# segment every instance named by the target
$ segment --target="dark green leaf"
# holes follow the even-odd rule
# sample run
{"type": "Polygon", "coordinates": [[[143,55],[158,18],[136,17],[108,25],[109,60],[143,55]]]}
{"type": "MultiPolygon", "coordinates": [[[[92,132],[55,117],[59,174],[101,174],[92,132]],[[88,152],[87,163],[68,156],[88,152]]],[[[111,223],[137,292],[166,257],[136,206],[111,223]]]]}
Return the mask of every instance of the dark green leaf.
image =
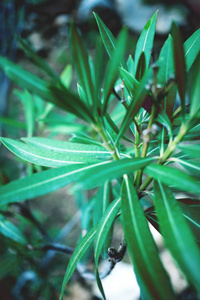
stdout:
{"type": "Polygon", "coordinates": [[[140,56],[139,59],[136,71],[136,75],[135,76],[136,80],[140,81],[142,78],[146,70],[146,64],[144,51],[142,51],[140,56]]]}
{"type": "Polygon", "coordinates": [[[133,93],[137,87],[138,86],[138,82],[129,72],[122,68],[119,68],[120,75],[123,80],[124,80],[124,84],[128,91],[128,92],[133,93]]]}
{"type": "Polygon", "coordinates": [[[76,28],[73,24],[71,27],[70,36],[72,53],[73,59],[75,66],[85,92],[87,96],[88,103],[89,105],[93,105],[94,109],[96,108],[97,101],[93,84],[91,71],[89,63],[89,60],[87,52],[83,44],[81,37],[76,28]]]}
{"type": "Polygon", "coordinates": [[[122,200],[122,223],[125,234],[125,237],[130,255],[133,262],[134,268],[138,282],[140,286],[143,297],[150,300],[159,299],[175,299],[167,274],[165,271],[159,258],[158,251],[151,234],[141,205],[138,198],[137,193],[133,185],[127,175],[125,175],[121,194],[122,200]]]}
{"type": "Polygon", "coordinates": [[[183,216],[180,208],[170,189],[159,182],[154,181],[155,201],[155,205],[158,217],[161,232],[164,238],[164,241],[186,276],[190,281],[196,288],[199,293],[200,291],[200,279],[199,275],[200,265],[200,253],[191,231],[183,216]]]}
{"type": "Polygon", "coordinates": [[[115,80],[116,82],[116,77],[118,73],[118,68],[122,59],[123,58],[126,46],[127,35],[127,31],[125,30],[123,31],[121,31],[121,32],[118,39],[116,43],[116,47],[111,57],[111,59],[108,65],[107,72],[105,78],[105,85],[103,95],[103,114],[105,114],[107,106],[108,100],[112,92],[114,86],[115,80]]]}
{"type": "Polygon", "coordinates": [[[185,100],[186,80],[186,69],[184,53],[183,45],[180,33],[175,23],[173,23],[172,26],[173,45],[174,57],[174,63],[176,76],[178,87],[179,92],[181,101],[181,111],[183,119],[185,118],[185,100]]]}
{"type": "MultiPolygon", "coordinates": [[[[197,83],[200,82],[200,55],[199,54],[195,62],[194,69],[193,67],[192,74],[192,84],[191,93],[190,98],[191,96],[190,104],[191,102],[190,114],[190,118],[193,119],[199,113],[200,109],[200,102],[199,98],[200,92],[200,85],[197,83]]],[[[199,119],[198,122],[199,124],[199,119]]],[[[200,53],[200,50],[199,52],[200,53]]]]}
{"type": "Polygon", "coordinates": [[[200,193],[200,184],[196,179],[192,177],[180,170],[159,165],[151,164],[144,169],[144,172],[152,177],[157,180],[160,180],[162,183],[167,185],[178,189],[182,191],[190,192],[196,194],[200,193]]]}

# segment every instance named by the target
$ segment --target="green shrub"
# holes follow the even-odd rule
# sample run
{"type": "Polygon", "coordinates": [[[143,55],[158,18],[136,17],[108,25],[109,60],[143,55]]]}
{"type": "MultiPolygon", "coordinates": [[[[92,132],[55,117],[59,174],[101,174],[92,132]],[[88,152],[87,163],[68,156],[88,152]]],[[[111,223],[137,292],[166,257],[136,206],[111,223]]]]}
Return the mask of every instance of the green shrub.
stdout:
{"type": "MultiPolygon", "coordinates": [[[[123,29],[116,40],[97,15],[95,15],[102,41],[110,59],[106,66],[101,45],[97,47],[94,61],[89,57],[79,33],[74,25],[71,26],[70,38],[73,60],[79,78],[78,95],[69,89],[68,77],[64,76],[60,77],[21,40],[21,45],[37,66],[47,74],[50,80],[42,79],[0,56],[0,67],[5,71],[6,75],[18,85],[27,90],[23,95],[27,112],[27,136],[18,141],[10,138],[2,137],[1,141],[9,150],[22,159],[32,164],[33,168],[38,165],[44,167],[41,172],[33,172],[23,178],[12,181],[0,188],[0,205],[5,211],[9,204],[35,198],[47,194],[72,183],[71,192],[77,192],[95,188],[85,207],[81,207],[84,221],[83,228],[87,233],[80,241],[71,257],[64,277],[60,299],[62,299],[65,287],[80,260],[94,240],[95,277],[104,300],[105,296],[101,283],[102,274],[97,271],[100,258],[105,260],[105,254],[108,249],[110,270],[122,259],[127,245],[143,299],[176,299],[167,274],[159,257],[158,251],[148,225],[149,221],[163,236],[165,244],[175,259],[191,285],[200,293],[200,257],[199,244],[200,240],[199,219],[200,206],[199,202],[200,184],[200,127],[199,123],[200,111],[200,28],[183,44],[177,26],[172,23],[172,31],[163,46],[157,61],[151,62],[157,14],[156,12],[145,26],[136,45],[134,60],[131,54],[126,62],[125,57],[127,30],[123,29]],[[33,105],[31,93],[52,104],[51,109],[56,106],[67,113],[61,118],[68,124],[65,128],[67,133],[75,132],[70,141],[60,141],[43,137],[33,137],[34,130],[33,105]],[[124,239],[118,251],[110,247],[113,233],[112,229],[116,218],[121,222],[124,233],[124,239]],[[179,197],[179,192],[184,192],[186,196],[179,197]],[[186,98],[190,99],[187,105],[186,98]]],[[[26,242],[21,234],[3,216],[0,227],[1,234],[14,240],[25,247],[26,242]],[[9,231],[4,229],[6,223],[9,231]]],[[[42,122],[47,122],[48,114],[43,114],[42,122]]]]}

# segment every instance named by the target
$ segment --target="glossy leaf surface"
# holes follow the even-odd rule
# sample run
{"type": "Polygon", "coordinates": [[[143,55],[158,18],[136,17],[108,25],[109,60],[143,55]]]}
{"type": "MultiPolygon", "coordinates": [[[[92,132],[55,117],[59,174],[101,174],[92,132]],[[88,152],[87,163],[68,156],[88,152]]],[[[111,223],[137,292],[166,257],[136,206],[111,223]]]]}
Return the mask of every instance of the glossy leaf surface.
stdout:
{"type": "Polygon", "coordinates": [[[172,254],[179,264],[185,274],[198,291],[200,291],[200,279],[199,275],[200,263],[200,252],[195,241],[191,231],[184,218],[182,212],[175,199],[172,192],[167,186],[163,185],[159,182],[154,182],[155,201],[155,205],[162,235],[167,246],[170,250],[172,254]]]}
{"type": "Polygon", "coordinates": [[[27,243],[26,239],[21,231],[13,224],[9,221],[7,220],[2,216],[0,216],[0,234],[14,241],[23,245],[26,245],[27,243]]]}
{"type": "Polygon", "coordinates": [[[122,223],[129,252],[131,257],[138,282],[140,286],[142,295],[146,299],[176,299],[171,288],[168,277],[159,258],[158,251],[151,234],[141,205],[138,198],[137,193],[129,178],[125,174],[121,192],[122,204],[122,223]]]}

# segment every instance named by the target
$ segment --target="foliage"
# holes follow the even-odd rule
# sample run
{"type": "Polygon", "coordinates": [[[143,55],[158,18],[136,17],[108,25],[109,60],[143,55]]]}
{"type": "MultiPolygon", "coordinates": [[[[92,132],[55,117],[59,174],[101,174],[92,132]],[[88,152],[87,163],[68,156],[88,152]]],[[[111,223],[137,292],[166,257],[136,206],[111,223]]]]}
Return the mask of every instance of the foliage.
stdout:
{"type": "MultiPolygon", "coordinates": [[[[67,284],[76,267],[80,268],[79,263],[94,240],[95,277],[104,300],[106,298],[101,282],[102,274],[97,271],[100,258],[105,258],[105,244],[109,248],[113,233],[112,229],[116,219],[121,222],[124,233],[123,251],[114,251],[110,271],[118,261],[122,259],[127,246],[141,291],[142,299],[176,299],[171,283],[159,257],[158,250],[148,226],[149,221],[162,234],[165,243],[189,282],[200,294],[200,250],[199,196],[200,190],[200,141],[199,137],[200,95],[198,80],[200,76],[200,29],[195,32],[186,42],[182,43],[181,36],[176,24],[172,23],[172,31],[161,50],[158,60],[150,64],[156,25],[156,12],[145,26],[137,43],[134,58],[131,54],[125,62],[127,32],[124,28],[116,39],[99,17],[95,14],[102,41],[110,59],[105,68],[102,47],[98,47],[94,60],[89,57],[80,34],[74,25],[71,26],[70,38],[73,60],[79,78],[78,95],[69,88],[69,78],[72,72],[68,65],[60,77],[39,57],[34,53],[24,41],[20,41],[21,45],[37,66],[49,77],[46,81],[4,58],[0,56],[0,66],[9,78],[25,90],[15,92],[24,104],[26,123],[20,123],[7,118],[1,118],[2,122],[17,128],[25,127],[28,135],[18,140],[6,137],[1,137],[1,142],[27,166],[27,176],[11,181],[0,188],[1,204],[0,234],[13,243],[12,247],[20,247],[25,254],[27,250],[27,242],[23,232],[8,220],[6,215],[12,203],[17,203],[50,193],[68,184],[73,184],[70,188],[72,193],[95,188],[85,207],[80,205],[83,214],[82,225],[87,234],[81,239],[71,257],[64,278],[60,298],[62,299],[67,284]],[[44,123],[52,133],[61,133],[73,135],[67,142],[45,136],[44,123]],[[179,192],[185,192],[184,196],[179,196],[179,192]],[[55,110],[56,106],[63,111],[55,110]]],[[[29,243],[34,247],[39,243],[29,238],[29,243]]]]}

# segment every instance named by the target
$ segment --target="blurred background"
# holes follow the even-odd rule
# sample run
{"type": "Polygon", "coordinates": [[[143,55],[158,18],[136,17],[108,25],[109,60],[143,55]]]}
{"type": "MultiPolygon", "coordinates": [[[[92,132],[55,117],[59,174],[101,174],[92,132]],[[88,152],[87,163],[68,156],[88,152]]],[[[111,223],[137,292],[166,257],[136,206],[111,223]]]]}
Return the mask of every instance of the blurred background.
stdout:
{"type": "MultiPolygon", "coordinates": [[[[91,56],[93,56],[99,33],[92,12],[96,12],[116,37],[123,26],[128,26],[130,36],[127,53],[133,54],[138,37],[149,18],[159,9],[155,41],[154,55],[158,54],[170,30],[172,19],[179,25],[184,41],[200,26],[200,0],[192,0],[102,0],[0,0],[0,55],[4,56],[17,63],[26,69],[38,75],[43,76],[25,55],[17,42],[17,36],[23,38],[38,55],[46,60],[51,67],[60,75],[66,67],[70,80],[71,88],[76,90],[77,77],[73,70],[69,42],[69,26],[72,21],[76,23],[82,33],[85,44],[91,56]]],[[[0,233],[0,299],[5,300],[15,299],[20,300],[30,299],[49,300],[58,299],[64,273],[69,259],[63,254],[55,255],[55,252],[39,253],[33,254],[22,249],[9,240],[5,242],[0,233]]],[[[52,194],[21,205],[12,205],[8,211],[1,213],[22,230],[32,240],[36,240],[42,243],[44,239],[61,241],[69,246],[74,247],[80,236],[80,218],[79,203],[87,198],[86,194],[71,196],[68,190],[65,188],[52,194]]],[[[12,91],[16,88],[0,70],[0,136],[5,136],[16,138],[24,135],[24,115],[22,103],[22,95],[12,91]]],[[[125,256],[125,263],[120,263],[113,272],[111,282],[107,278],[104,283],[108,300],[115,299],[137,300],[140,296],[138,287],[132,271],[132,266],[126,263],[130,260],[125,256]]],[[[168,268],[180,299],[188,299],[195,300],[196,296],[190,289],[187,294],[187,285],[183,276],[173,264],[169,254],[164,249],[161,237],[157,233],[156,238],[165,264],[168,268]]],[[[76,271],[64,299],[76,300],[81,299],[94,300],[100,297],[95,284],[86,282],[76,271]]],[[[23,165],[20,161],[15,161],[10,153],[1,147],[1,153],[0,162],[1,166],[0,179],[0,185],[28,174],[23,165]]],[[[57,127],[47,123],[44,134],[53,137],[58,135],[63,139],[68,139],[76,128],[66,131],[66,126],[57,127]]],[[[122,232],[119,224],[116,224],[113,244],[119,245],[122,232]]],[[[41,105],[39,99],[35,99],[36,111],[40,111],[41,105]]],[[[38,131],[44,130],[44,124],[38,123],[38,131]]]]}

